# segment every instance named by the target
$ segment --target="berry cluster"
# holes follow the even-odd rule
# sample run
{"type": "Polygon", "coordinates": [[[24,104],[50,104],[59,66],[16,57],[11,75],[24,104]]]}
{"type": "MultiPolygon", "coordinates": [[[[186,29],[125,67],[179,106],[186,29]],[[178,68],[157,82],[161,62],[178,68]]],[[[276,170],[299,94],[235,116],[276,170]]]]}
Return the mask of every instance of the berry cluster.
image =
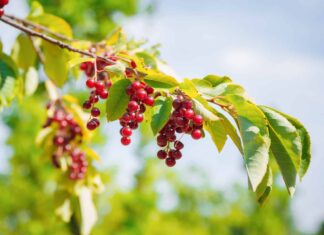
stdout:
{"type": "MultiPolygon", "coordinates": [[[[83,108],[87,110],[91,110],[91,115],[87,124],[87,128],[90,130],[96,129],[100,124],[98,117],[100,116],[100,110],[94,106],[99,100],[99,98],[103,99],[107,99],[109,94],[109,90],[112,85],[108,72],[104,71],[103,69],[110,64],[104,61],[97,59],[95,64],[92,62],[84,62],[80,65],[80,69],[83,70],[88,78],[86,82],[86,86],[91,90],[89,98],[83,104],[83,108]]],[[[112,60],[116,60],[116,57],[108,57],[112,60]]]]}
{"type": "Polygon", "coordinates": [[[157,137],[157,145],[164,149],[158,150],[157,157],[160,159],[165,160],[167,166],[171,167],[175,165],[177,160],[181,158],[182,154],[180,150],[185,146],[181,141],[177,139],[176,133],[189,134],[191,135],[193,139],[197,140],[201,138],[203,134],[203,116],[196,114],[192,108],[192,102],[188,99],[182,95],[178,95],[176,99],[174,99],[173,104],[174,111],[173,111],[169,120],[159,133],[157,137]],[[173,148],[171,147],[173,142],[173,148]]]}
{"type": "Polygon", "coordinates": [[[71,160],[66,162],[70,163],[69,164],[70,173],[69,176],[71,180],[75,180],[84,178],[87,168],[87,162],[85,156],[85,154],[78,149],[78,145],[82,142],[82,130],[78,123],[74,121],[73,116],[66,111],[59,100],[58,101],[51,103],[47,106],[49,115],[46,122],[43,126],[43,129],[52,125],[56,125],[57,128],[54,136],[52,141],[55,147],[55,150],[52,156],[52,162],[55,167],[60,168],[60,159],[65,156],[65,157],[69,156],[71,160]]]}
{"type": "Polygon", "coordinates": [[[143,114],[146,110],[146,106],[154,106],[154,99],[153,92],[154,94],[154,89],[143,82],[135,81],[125,89],[130,98],[127,109],[123,116],[120,119],[120,123],[122,127],[119,133],[122,135],[121,142],[124,145],[129,145],[131,141],[130,137],[132,134],[132,130],[136,129],[138,128],[138,124],[142,122],[144,118],[143,114]]]}
{"type": "Polygon", "coordinates": [[[9,2],[9,0],[0,0],[0,16],[1,18],[4,14],[4,10],[3,7],[7,5],[9,2]]]}

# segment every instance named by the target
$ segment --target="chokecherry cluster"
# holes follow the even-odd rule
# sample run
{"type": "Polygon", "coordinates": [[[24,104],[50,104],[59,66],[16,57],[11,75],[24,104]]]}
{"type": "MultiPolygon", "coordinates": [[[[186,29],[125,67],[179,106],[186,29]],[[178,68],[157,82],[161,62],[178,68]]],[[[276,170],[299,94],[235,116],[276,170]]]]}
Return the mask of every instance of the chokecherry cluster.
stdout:
{"type": "MultiPolygon", "coordinates": [[[[91,115],[87,123],[87,127],[89,130],[93,130],[97,128],[100,124],[98,117],[100,116],[100,109],[94,106],[100,99],[107,99],[109,94],[109,90],[112,85],[108,72],[104,71],[104,68],[110,64],[108,62],[98,59],[97,58],[96,63],[90,62],[84,62],[80,65],[80,69],[84,71],[84,72],[88,78],[86,81],[86,86],[91,90],[89,98],[83,104],[83,108],[90,111],[91,115]]],[[[114,56],[110,56],[109,59],[115,61],[118,59],[114,56]]]]}
{"type": "Polygon", "coordinates": [[[55,167],[61,168],[60,159],[64,157],[68,157],[67,161],[69,166],[69,177],[71,180],[75,180],[84,178],[87,170],[87,163],[85,155],[81,150],[79,150],[78,146],[82,141],[82,129],[74,119],[73,116],[66,111],[60,100],[49,103],[47,107],[49,115],[46,121],[42,128],[45,128],[50,126],[57,127],[55,134],[52,140],[55,148],[54,152],[52,156],[52,162],[55,167]]]}
{"type": "Polygon", "coordinates": [[[193,139],[197,140],[201,138],[203,134],[203,117],[200,115],[195,113],[193,109],[193,105],[191,100],[182,95],[178,95],[174,100],[172,105],[174,109],[172,113],[170,118],[167,123],[162,129],[157,137],[157,144],[162,148],[157,153],[157,158],[164,160],[167,166],[172,167],[176,164],[176,160],[180,159],[182,156],[181,149],[183,149],[184,145],[179,139],[177,140],[176,133],[183,134],[190,134],[193,139]]]}
{"type": "Polygon", "coordinates": [[[9,0],[0,0],[0,16],[1,18],[4,14],[4,10],[3,7],[7,5],[9,2],[9,0]]]}
{"type": "Polygon", "coordinates": [[[130,98],[127,109],[123,116],[119,120],[122,127],[120,131],[121,137],[122,135],[121,142],[124,145],[129,145],[131,141],[130,137],[132,134],[132,130],[137,129],[139,124],[144,120],[143,114],[146,110],[146,106],[154,106],[154,97],[153,95],[154,91],[153,87],[148,86],[145,82],[135,81],[125,89],[130,98]]]}

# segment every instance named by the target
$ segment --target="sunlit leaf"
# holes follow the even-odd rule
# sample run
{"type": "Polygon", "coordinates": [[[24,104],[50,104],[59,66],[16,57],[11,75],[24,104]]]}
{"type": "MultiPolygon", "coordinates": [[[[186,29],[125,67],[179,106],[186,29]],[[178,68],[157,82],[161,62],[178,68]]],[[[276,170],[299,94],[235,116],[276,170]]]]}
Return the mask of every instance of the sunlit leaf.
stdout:
{"type": "Polygon", "coordinates": [[[16,62],[17,66],[25,70],[29,68],[34,66],[36,61],[37,55],[32,43],[31,39],[26,35],[24,34],[20,34],[17,38],[13,46],[12,53],[12,57],[15,62],[16,62]]]}
{"type": "Polygon", "coordinates": [[[169,119],[172,109],[172,99],[168,97],[168,98],[163,97],[159,97],[159,98],[155,100],[155,102],[154,106],[152,110],[152,118],[151,127],[154,134],[155,135],[162,129],[169,119]]]}

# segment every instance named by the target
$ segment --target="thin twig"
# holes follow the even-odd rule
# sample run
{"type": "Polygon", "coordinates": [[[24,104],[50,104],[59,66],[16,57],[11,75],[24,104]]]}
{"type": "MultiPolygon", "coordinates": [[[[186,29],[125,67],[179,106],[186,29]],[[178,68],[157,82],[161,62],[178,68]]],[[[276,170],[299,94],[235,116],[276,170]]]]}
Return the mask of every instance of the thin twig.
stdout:
{"type": "Polygon", "coordinates": [[[31,41],[33,47],[36,53],[39,58],[40,62],[44,64],[45,60],[45,58],[42,52],[38,46],[36,44],[33,37],[30,35],[28,35],[28,36],[31,41]]]}
{"type": "Polygon", "coordinates": [[[115,64],[116,62],[114,61],[101,56],[98,56],[95,54],[75,48],[70,45],[63,42],[55,39],[51,37],[35,31],[16,22],[4,15],[0,19],[3,22],[9,25],[26,33],[31,36],[38,37],[48,42],[58,46],[62,48],[62,49],[66,49],[73,52],[90,57],[95,58],[102,60],[111,64],[115,64]]]}
{"type": "Polygon", "coordinates": [[[52,31],[46,27],[35,23],[25,19],[22,19],[12,15],[5,14],[5,16],[15,21],[19,22],[24,25],[27,26],[33,27],[34,29],[42,31],[52,35],[60,39],[68,41],[72,41],[74,40],[63,35],[52,31]]]}

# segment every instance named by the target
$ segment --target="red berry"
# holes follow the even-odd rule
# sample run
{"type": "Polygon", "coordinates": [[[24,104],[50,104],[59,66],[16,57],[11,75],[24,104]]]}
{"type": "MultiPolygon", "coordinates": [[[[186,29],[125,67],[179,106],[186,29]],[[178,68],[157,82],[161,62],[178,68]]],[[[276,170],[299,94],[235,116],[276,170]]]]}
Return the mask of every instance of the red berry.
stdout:
{"type": "Polygon", "coordinates": [[[191,109],[192,107],[192,102],[189,100],[185,100],[183,103],[183,107],[187,109],[191,109]]]}
{"type": "Polygon", "coordinates": [[[0,0],[0,7],[2,7],[8,4],[9,0],[0,0]]]}
{"type": "Polygon", "coordinates": [[[167,154],[165,150],[159,150],[157,153],[157,157],[160,159],[165,159],[167,156],[167,154]]]}
{"type": "Polygon", "coordinates": [[[129,145],[131,141],[132,140],[128,137],[122,137],[121,139],[121,143],[126,146],[127,145],[129,145]]]}
{"type": "Polygon", "coordinates": [[[100,115],[100,110],[98,108],[94,107],[93,109],[92,107],[91,114],[93,117],[96,117],[100,115]]]}
{"type": "Polygon", "coordinates": [[[176,163],[176,162],[175,158],[169,157],[168,158],[167,157],[165,161],[167,166],[169,167],[173,167],[176,163]]]}
{"type": "Polygon", "coordinates": [[[153,106],[154,104],[154,98],[150,96],[147,96],[147,97],[144,101],[145,104],[149,106],[153,106]]]}
{"type": "Polygon", "coordinates": [[[86,85],[88,88],[92,88],[95,87],[96,82],[95,81],[95,80],[91,78],[86,81],[86,85]]]}
{"type": "Polygon", "coordinates": [[[150,87],[151,86],[146,86],[145,89],[147,93],[147,94],[151,94],[154,93],[154,88],[150,87]]]}
{"type": "Polygon", "coordinates": [[[147,97],[147,93],[144,89],[140,89],[136,91],[136,96],[139,100],[144,101],[147,97]]]}
{"type": "Polygon", "coordinates": [[[60,136],[55,136],[53,141],[55,145],[63,145],[64,141],[64,137],[60,136]]]}
{"type": "Polygon", "coordinates": [[[86,109],[90,109],[92,105],[90,101],[85,101],[83,104],[83,108],[86,109]]]}
{"type": "Polygon", "coordinates": [[[137,102],[135,101],[130,101],[128,104],[128,110],[131,111],[136,111],[138,108],[139,107],[137,102]]]}
{"type": "Polygon", "coordinates": [[[179,159],[182,157],[182,153],[178,150],[174,150],[173,153],[173,157],[178,160],[179,159]]]}
{"type": "Polygon", "coordinates": [[[123,127],[121,130],[121,135],[124,137],[128,137],[132,135],[132,129],[129,127],[123,127]]]}
{"type": "Polygon", "coordinates": [[[182,104],[181,100],[177,99],[175,99],[172,104],[174,109],[177,109],[181,107],[181,102],[182,104]]]}
{"type": "Polygon", "coordinates": [[[129,85],[126,89],[126,92],[129,96],[134,94],[135,90],[132,86],[131,84],[130,87],[129,85]]]}
{"type": "Polygon", "coordinates": [[[203,117],[200,115],[195,115],[193,118],[193,120],[194,124],[199,126],[203,124],[203,117]]]}
{"type": "Polygon", "coordinates": [[[129,125],[130,128],[133,129],[137,129],[138,127],[138,123],[136,122],[131,122],[129,125]]]}
{"type": "Polygon", "coordinates": [[[135,62],[135,61],[132,60],[130,63],[131,67],[135,69],[137,66],[135,62]]]}
{"type": "Polygon", "coordinates": [[[103,81],[98,81],[95,83],[95,87],[97,91],[103,91],[105,87],[105,85],[103,81]]]}
{"type": "Polygon", "coordinates": [[[4,14],[4,9],[2,8],[0,8],[0,16],[1,18],[4,14]]]}
{"type": "Polygon", "coordinates": [[[90,102],[93,103],[97,103],[99,100],[98,96],[96,95],[92,96],[90,96],[89,99],[90,102]]]}
{"type": "Polygon", "coordinates": [[[195,114],[193,110],[191,109],[187,109],[184,114],[185,118],[190,119],[192,119],[193,118],[195,114]]]}
{"type": "Polygon", "coordinates": [[[131,86],[135,91],[136,91],[142,88],[142,84],[138,81],[136,81],[132,83],[131,86]]]}
{"type": "Polygon", "coordinates": [[[184,146],[184,144],[183,143],[179,141],[175,141],[174,144],[174,148],[178,150],[181,150],[184,146]]]}
{"type": "Polygon", "coordinates": [[[136,116],[135,120],[137,120],[135,121],[139,123],[142,122],[144,119],[144,117],[142,113],[137,113],[136,116]]]}
{"type": "Polygon", "coordinates": [[[87,129],[89,130],[93,130],[97,128],[98,124],[97,126],[96,120],[95,122],[94,119],[90,119],[92,120],[88,121],[87,125],[87,129]]]}
{"type": "Polygon", "coordinates": [[[192,138],[197,140],[201,138],[202,136],[202,131],[199,129],[194,129],[191,133],[192,138]]]}
{"type": "Polygon", "coordinates": [[[107,99],[109,95],[109,92],[107,90],[104,90],[100,91],[99,95],[101,99],[107,99]]]}

